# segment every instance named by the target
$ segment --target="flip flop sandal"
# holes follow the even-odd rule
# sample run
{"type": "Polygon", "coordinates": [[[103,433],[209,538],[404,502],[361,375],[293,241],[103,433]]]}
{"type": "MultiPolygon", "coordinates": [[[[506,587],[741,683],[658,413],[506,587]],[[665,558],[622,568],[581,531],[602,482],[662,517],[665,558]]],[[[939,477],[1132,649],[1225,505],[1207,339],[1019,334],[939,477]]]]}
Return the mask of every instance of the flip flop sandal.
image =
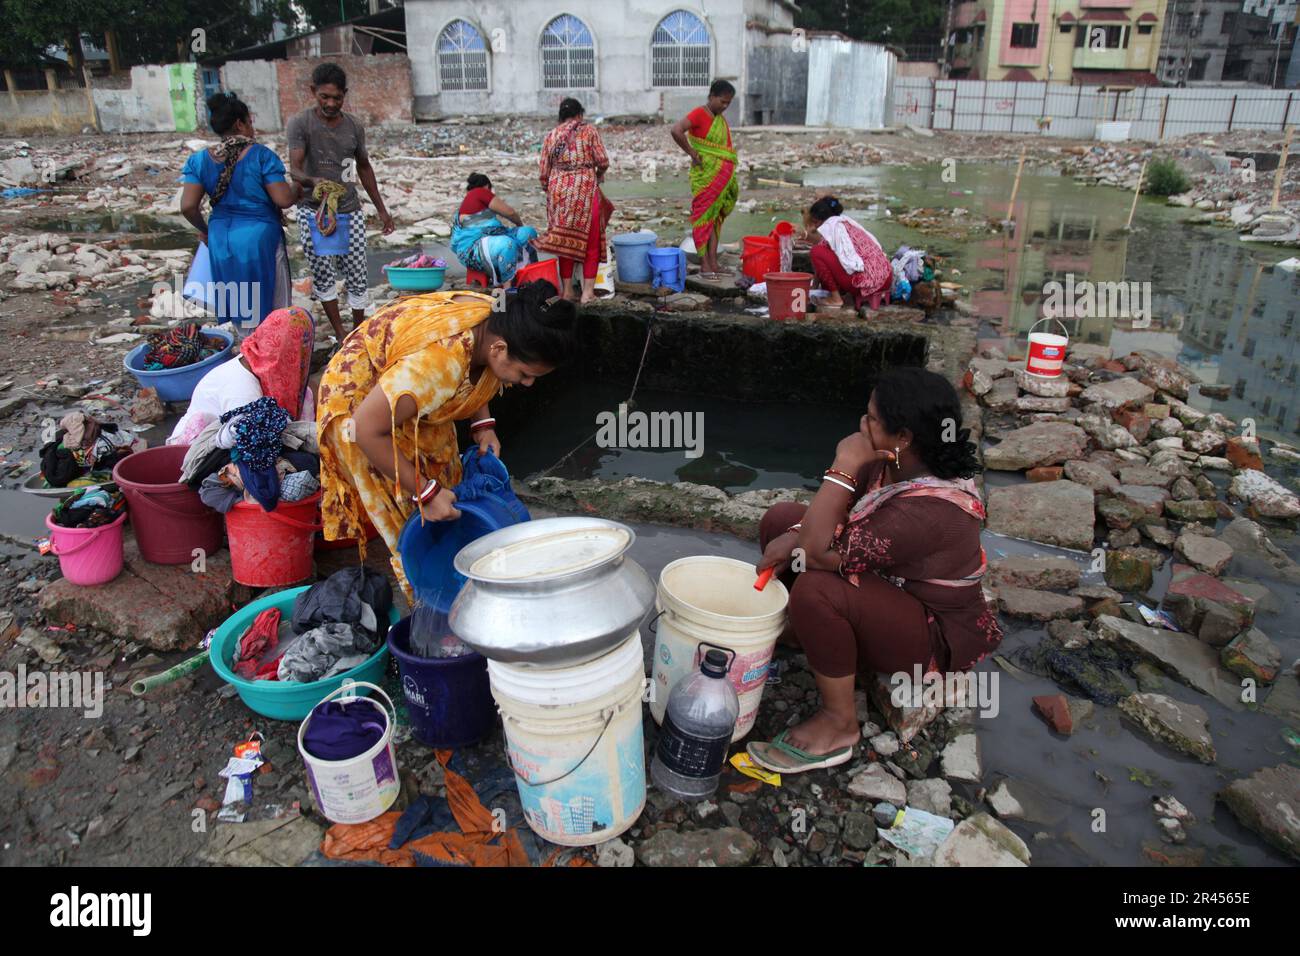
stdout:
{"type": "Polygon", "coordinates": [[[758,764],[768,770],[783,774],[798,773],[838,766],[853,758],[854,746],[844,747],[826,754],[811,754],[801,750],[786,742],[787,731],[782,731],[770,743],[756,742],[747,745],[747,753],[758,764]]]}

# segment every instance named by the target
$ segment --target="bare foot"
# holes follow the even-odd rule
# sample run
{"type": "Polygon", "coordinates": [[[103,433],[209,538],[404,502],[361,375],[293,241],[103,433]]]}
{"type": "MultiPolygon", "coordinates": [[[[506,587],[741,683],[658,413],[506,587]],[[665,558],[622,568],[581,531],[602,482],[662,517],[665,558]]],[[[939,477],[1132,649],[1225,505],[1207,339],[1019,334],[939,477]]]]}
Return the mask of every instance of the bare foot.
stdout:
{"type": "Polygon", "coordinates": [[[820,710],[809,719],[788,730],[785,740],[793,746],[808,753],[820,755],[829,753],[847,746],[855,745],[860,739],[860,731],[855,715],[850,717],[847,722],[825,710],[820,710]]]}
{"type": "Polygon", "coordinates": [[[836,294],[836,295],[824,297],[821,304],[828,308],[844,308],[844,301],[841,295],[836,294]]]}
{"type": "Polygon", "coordinates": [[[579,300],[579,304],[586,304],[597,300],[597,297],[594,293],[589,295],[584,293],[579,300]]]}

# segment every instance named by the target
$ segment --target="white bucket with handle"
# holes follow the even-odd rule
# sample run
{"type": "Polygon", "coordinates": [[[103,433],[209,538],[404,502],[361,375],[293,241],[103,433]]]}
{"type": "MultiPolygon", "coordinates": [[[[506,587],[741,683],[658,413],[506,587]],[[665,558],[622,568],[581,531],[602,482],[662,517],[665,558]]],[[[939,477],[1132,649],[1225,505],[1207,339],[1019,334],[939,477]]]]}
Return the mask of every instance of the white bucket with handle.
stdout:
{"type": "Polygon", "coordinates": [[[776,642],[785,625],[789,592],[779,580],[772,579],[761,592],[756,590],[754,565],[735,559],[708,555],[683,558],[666,565],[660,576],[657,592],[658,619],[651,625],[656,635],[653,659],[653,690],[649,704],[655,721],[662,724],[669,694],[678,681],[698,670],[701,643],[724,648],[734,653],[727,675],[739,698],[740,709],[732,740],[738,740],[750,730],[756,718],[776,642]]]}
{"type": "Polygon", "coordinates": [[[306,765],[307,775],[316,806],[322,816],[334,823],[353,824],[367,822],[386,812],[398,796],[400,785],[395,749],[392,741],[396,710],[391,699],[379,686],[366,682],[347,681],[320,700],[322,704],[339,695],[349,695],[344,699],[364,701],[383,717],[384,731],[379,741],[362,754],[343,760],[326,760],[313,756],[304,747],[304,736],[313,713],[308,714],[299,727],[298,748],[306,765]],[[387,709],[375,699],[356,695],[356,688],[365,688],[381,696],[387,704],[387,709]]]}

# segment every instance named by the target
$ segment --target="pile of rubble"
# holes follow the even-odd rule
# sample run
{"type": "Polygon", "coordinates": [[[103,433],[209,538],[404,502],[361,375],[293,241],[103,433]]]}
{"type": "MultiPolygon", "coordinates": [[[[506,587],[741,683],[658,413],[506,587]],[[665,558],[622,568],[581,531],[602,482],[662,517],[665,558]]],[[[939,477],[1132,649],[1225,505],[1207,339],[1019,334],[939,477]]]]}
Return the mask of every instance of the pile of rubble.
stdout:
{"type": "MultiPolygon", "coordinates": [[[[1212,391],[1175,363],[1152,352],[1135,352],[1115,360],[1106,346],[1075,344],[1070,349],[1064,375],[1053,380],[1030,375],[996,348],[971,360],[965,382],[984,408],[984,435],[997,442],[984,453],[987,470],[1024,473],[1026,481],[988,490],[988,529],[994,533],[1090,553],[1106,584],[1080,586],[1080,566],[1068,557],[1011,558],[991,563],[987,588],[1003,615],[1046,626],[1043,640],[1013,656],[1017,665],[1062,684],[1073,696],[1117,709],[1143,734],[1207,764],[1217,759],[1205,709],[1157,692],[1161,672],[1238,713],[1258,695],[1264,712],[1292,723],[1300,720],[1300,661],[1284,669],[1281,651],[1256,624],[1256,610],[1281,611],[1278,594],[1300,583],[1300,567],[1269,539],[1268,526],[1292,531],[1300,518],[1300,495],[1265,472],[1265,460],[1288,470],[1300,459],[1300,450],[1289,444],[1261,441],[1223,414],[1196,409],[1187,400],[1194,390],[1212,391]],[[1162,595],[1156,587],[1157,573],[1172,561],[1171,577],[1162,595]],[[1140,690],[1133,694],[1120,674],[1133,674],[1140,690]]],[[[1294,793],[1300,772],[1284,765],[1236,782],[1220,795],[1241,821],[1268,841],[1300,859],[1300,823],[1268,802],[1278,779],[1287,778],[1294,793]]],[[[1055,730],[1069,734],[1077,699],[1062,695],[1036,699],[1036,706],[1055,730]]]]}

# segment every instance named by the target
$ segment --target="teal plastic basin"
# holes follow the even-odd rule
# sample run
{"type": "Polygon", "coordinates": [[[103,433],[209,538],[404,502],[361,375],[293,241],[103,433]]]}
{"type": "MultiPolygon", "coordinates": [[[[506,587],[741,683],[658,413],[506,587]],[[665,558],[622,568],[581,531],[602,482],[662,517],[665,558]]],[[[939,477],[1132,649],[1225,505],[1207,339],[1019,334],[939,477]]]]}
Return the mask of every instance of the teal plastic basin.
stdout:
{"type": "MultiPolygon", "coordinates": [[[[234,686],[241,700],[253,711],[269,718],[283,720],[301,720],[330,693],[342,685],[345,680],[382,684],[389,653],[387,642],[381,638],[379,649],[366,661],[350,670],[329,679],[308,683],[269,681],[248,681],[234,673],[229,663],[233,656],[239,639],[262,611],[274,607],[280,609],[282,621],[291,618],[294,604],[298,596],[308,589],[309,585],[277,592],[254,601],[225,620],[217,629],[209,649],[209,657],[212,667],[223,680],[234,686]]],[[[400,617],[396,607],[391,607],[389,617],[390,628],[400,617]]],[[[365,688],[359,688],[358,693],[366,694],[365,688]]]]}
{"type": "Polygon", "coordinates": [[[392,289],[427,292],[436,291],[444,284],[446,267],[405,268],[385,267],[385,274],[392,289]]]}

